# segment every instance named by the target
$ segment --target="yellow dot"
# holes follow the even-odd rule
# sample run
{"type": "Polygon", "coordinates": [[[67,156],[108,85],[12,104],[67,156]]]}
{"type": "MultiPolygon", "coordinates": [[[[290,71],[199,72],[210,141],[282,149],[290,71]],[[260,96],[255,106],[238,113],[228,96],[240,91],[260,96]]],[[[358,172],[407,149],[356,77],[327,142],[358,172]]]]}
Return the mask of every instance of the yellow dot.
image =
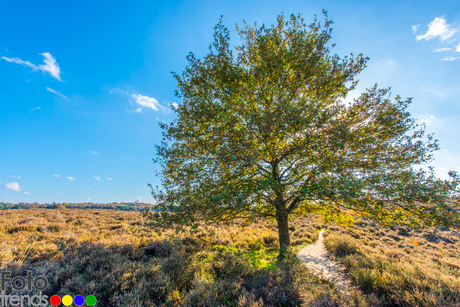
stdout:
{"type": "Polygon", "coordinates": [[[71,305],[73,301],[72,297],[68,295],[65,295],[62,299],[62,303],[67,306],[71,305]]]}

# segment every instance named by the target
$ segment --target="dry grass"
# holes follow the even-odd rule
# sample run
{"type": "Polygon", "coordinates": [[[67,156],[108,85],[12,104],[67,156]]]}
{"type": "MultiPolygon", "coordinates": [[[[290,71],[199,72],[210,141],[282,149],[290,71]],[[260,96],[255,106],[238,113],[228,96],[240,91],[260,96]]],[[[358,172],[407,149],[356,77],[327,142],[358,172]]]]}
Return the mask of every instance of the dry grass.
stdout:
{"type": "Polygon", "coordinates": [[[403,227],[393,227],[389,229],[383,229],[366,222],[361,222],[348,229],[336,226],[330,227],[325,242],[326,248],[332,253],[340,258],[347,268],[350,276],[357,285],[366,293],[375,295],[384,306],[460,306],[460,233],[446,229],[437,231],[438,233],[413,231],[403,227]]]}
{"type": "MultiPolygon", "coordinates": [[[[0,210],[0,256],[2,269],[13,270],[13,276],[25,275],[27,270],[32,270],[33,275],[47,276],[50,286],[43,294],[50,295],[94,294],[101,306],[369,306],[355,293],[347,296],[340,293],[328,282],[311,276],[292,253],[284,263],[276,264],[278,242],[276,226],[266,220],[261,220],[249,226],[239,221],[226,225],[202,227],[182,233],[171,231],[157,233],[146,227],[140,213],[108,210],[54,209],[35,209],[31,210],[0,210]]],[[[291,227],[293,245],[298,246],[316,241],[320,225],[312,218],[293,221],[291,227]]]]}
{"type": "MultiPolygon", "coordinates": [[[[278,242],[276,226],[267,220],[260,220],[249,226],[238,220],[229,225],[205,226],[178,234],[171,230],[159,233],[147,228],[140,212],[90,209],[34,209],[30,210],[0,210],[0,265],[2,269],[14,270],[13,275],[25,275],[28,269],[36,276],[47,276],[50,286],[44,295],[94,294],[101,306],[325,306],[460,306],[460,240],[458,234],[446,230],[433,234],[410,231],[404,228],[383,229],[362,221],[348,229],[330,225],[325,238],[326,247],[343,262],[354,282],[361,289],[348,294],[339,293],[332,284],[311,275],[292,254],[284,263],[276,264],[278,242]]],[[[321,223],[310,217],[292,221],[290,229],[294,251],[304,245],[316,241],[321,223]]]]}

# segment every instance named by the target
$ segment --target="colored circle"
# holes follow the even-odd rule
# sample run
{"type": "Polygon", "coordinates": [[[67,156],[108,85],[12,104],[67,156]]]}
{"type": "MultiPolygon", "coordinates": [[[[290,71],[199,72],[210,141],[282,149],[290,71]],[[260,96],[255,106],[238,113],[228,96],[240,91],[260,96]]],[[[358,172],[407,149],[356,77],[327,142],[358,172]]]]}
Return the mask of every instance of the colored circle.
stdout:
{"type": "Polygon", "coordinates": [[[50,303],[54,306],[56,306],[60,304],[61,302],[61,298],[57,295],[53,295],[50,299],[50,303]]]}
{"type": "Polygon", "coordinates": [[[62,303],[66,306],[68,306],[72,304],[73,300],[73,298],[69,295],[65,295],[62,299],[62,303]]]}
{"type": "Polygon", "coordinates": [[[93,306],[95,305],[97,301],[95,297],[96,296],[90,295],[86,297],[86,304],[89,306],[93,306]]]}
{"type": "Polygon", "coordinates": [[[85,300],[83,296],[79,295],[78,295],[74,297],[74,304],[78,306],[82,306],[84,304],[85,300]]]}

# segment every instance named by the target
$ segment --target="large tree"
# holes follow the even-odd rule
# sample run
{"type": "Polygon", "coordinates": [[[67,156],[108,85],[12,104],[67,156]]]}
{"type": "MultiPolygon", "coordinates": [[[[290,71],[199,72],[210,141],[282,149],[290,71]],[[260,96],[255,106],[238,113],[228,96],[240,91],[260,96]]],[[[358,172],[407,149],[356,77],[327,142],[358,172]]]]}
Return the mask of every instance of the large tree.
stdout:
{"type": "Polygon", "coordinates": [[[189,64],[181,75],[174,74],[179,88],[175,95],[183,100],[174,109],[178,117],[172,124],[159,124],[163,130],[163,141],[157,147],[157,159],[161,164],[162,189],[152,189],[158,211],[151,213],[153,225],[190,225],[201,222],[226,221],[237,218],[253,219],[262,216],[276,219],[279,232],[280,258],[284,256],[290,244],[288,221],[291,215],[312,212],[327,214],[351,209],[363,217],[373,219],[384,225],[399,223],[415,226],[426,225],[459,226],[459,213],[450,200],[460,180],[455,172],[450,172],[450,179],[442,181],[433,176],[433,171],[414,170],[413,166],[430,162],[433,152],[439,147],[431,135],[424,137],[424,126],[419,126],[406,110],[412,99],[391,98],[389,90],[372,87],[351,103],[344,103],[346,95],[358,84],[354,77],[365,68],[368,59],[360,55],[341,58],[330,53],[331,21],[323,10],[325,18],[323,25],[316,18],[308,27],[300,16],[291,15],[288,21],[280,14],[276,24],[269,27],[246,26],[237,30],[242,44],[231,49],[229,32],[221,21],[215,26],[214,41],[209,47],[209,54],[198,60],[191,52],[187,57],[189,64]]]}

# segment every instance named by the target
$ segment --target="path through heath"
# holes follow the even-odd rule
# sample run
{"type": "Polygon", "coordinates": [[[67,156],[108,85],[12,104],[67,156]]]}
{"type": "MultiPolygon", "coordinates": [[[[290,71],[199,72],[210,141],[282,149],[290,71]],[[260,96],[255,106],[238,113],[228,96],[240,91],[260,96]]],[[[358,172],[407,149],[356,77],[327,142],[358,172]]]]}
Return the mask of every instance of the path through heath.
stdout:
{"type": "Polygon", "coordinates": [[[351,287],[350,281],[343,267],[334,260],[326,249],[323,242],[323,235],[324,229],[320,231],[318,240],[313,244],[308,245],[300,250],[297,255],[297,256],[307,267],[320,276],[336,284],[337,288],[342,291],[348,291],[351,287]]]}

